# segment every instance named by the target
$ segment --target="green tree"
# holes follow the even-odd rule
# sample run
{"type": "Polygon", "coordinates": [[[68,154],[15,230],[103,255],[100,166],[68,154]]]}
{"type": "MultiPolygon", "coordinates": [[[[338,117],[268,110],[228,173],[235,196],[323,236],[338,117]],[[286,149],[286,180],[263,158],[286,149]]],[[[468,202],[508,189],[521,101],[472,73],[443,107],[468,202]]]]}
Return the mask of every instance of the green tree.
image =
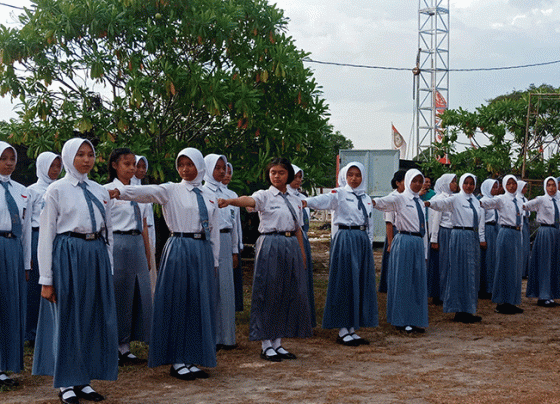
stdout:
{"type": "Polygon", "coordinates": [[[446,111],[442,116],[442,126],[448,130],[442,142],[433,144],[436,155],[448,155],[451,165],[447,167],[433,160],[423,164],[423,169],[433,173],[436,177],[449,171],[459,174],[470,172],[482,179],[512,173],[520,175],[522,170],[530,93],[532,106],[529,121],[526,173],[526,178],[544,178],[549,175],[557,175],[560,164],[560,155],[556,153],[546,159],[543,150],[546,145],[553,146],[557,151],[560,144],[560,90],[544,84],[538,87],[531,85],[527,91],[517,91],[497,97],[478,107],[474,113],[460,108],[446,111]],[[457,140],[460,134],[465,135],[473,146],[457,153],[457,140]],[[546,96],[542,94],[557,94],[552,96],[546,96]]]}
{"type": "MultiPolygon", "coordinates": [[[[2,138],[28,146],[28,154],[32,157],[45,150],[59,151],[64,141],[78,134],[93,140],[99,154],[99,162],[103,162],[113,148],[127,146],[149,158],[151,176],[157,181],[176,180],[173,161],[178,150],[189,146],[198,148],[204,153],[215,152],[225,154],[236,167],[235,182],[246,192],[262,179],[262,170],[272,156],[286,156],[310,170],[308,179],[314,184],[322,182],[335,164],[334,160],[318,164],[340,140],[327,122],[328,108],[310,70],[304,67],[302,60],[308,54],[296,48],[292,39],[285,33],[287,21],[282,11],[262,0],[32,0],[33,6],[18,17],[22,27],[17,29],[0,26],[0,93],[20,101],[19,115],[0,131],[2,138]]],[[[105,173],[99,163],[96,167],[98,180],[105,173]]]]}

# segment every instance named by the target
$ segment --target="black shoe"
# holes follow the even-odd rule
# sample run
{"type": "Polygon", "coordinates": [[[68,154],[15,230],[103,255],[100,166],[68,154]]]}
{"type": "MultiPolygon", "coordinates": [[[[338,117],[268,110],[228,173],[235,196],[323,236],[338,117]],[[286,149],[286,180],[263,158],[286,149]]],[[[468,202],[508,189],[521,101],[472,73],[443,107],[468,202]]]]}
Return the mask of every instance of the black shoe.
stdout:
{"type": "Polygon", "coordinates": [[[539,299],[537,303],[537,306],[544,307],[557,307],[559,304],[552,300],[549,300],[539,299]]]}
{"type": "Polygon", "coordinates": [[[514,305],[510,305],[512,306],[512,310],[513,310],[515,314],[520,314],[524,312],[524,310],[514,305]]]}
{"type": "Polygon", "coordinates": [[[517,312],[512,309],[516,307],[515,306],[508,304],[498,304],[496,307],[495,312],[497,313],[510,315],[517,314],[515,313],[517,312]]]}
{"type": "Polygon", "coordinates": [[[412,332],[416,333],[421,334],[425,333],[425,329],[420,327],[412,326],[412,332]]]}
{"type": "Polygon", "coordinates": [[[194,380],[196,379],[196,375],[195,375],[191,372],[186,373],[184,374],[180,374],[179,371],[180,370],[184,368],[188,368],[184,365],[182,366],[176,370],[172,365],[170,369],[170,374],[171,376],[181,380],[189,381],[194,380]]]}
{"type": "Polygon", "coordinates": [[[221,349],[226,350],[226,351],[233,350],[238,348],[238,344],[229,345],[223,344],[221,344],[221,349]]]}
{"type": "Polygon", "coordinates": [[[453,320],[453,321],[467,324],[479,322],[482,320],[482,317],[473,315],[474,314],[463,312],[457,312],[455,316],[453,320]]]}
{"type": "MultiPolygon", "coordinates": [[[[13,379],[9,378],[2,380],[0,380],[0,386],[12,387],[16,387],[19,386],[19,382],[13,379]]],[[[5,374],[4,372],[0,372],[0,374],[5,374]]]]}
{"type": "Polygon", "coordinates": [[[122,355],[119,351],[118,358],[118,362],[119,366],[128,365],[136,365],[147,362],[145,361],[147,360],[139,358],[133,355],[132,355],[130,351],[128,351],[123,354],[122,355]]]}
{"type": "Polygon", "coordinates": [[[79,398],[75,395],[67,398],[63,398],[64,394],[69,391],[73,391],[75,392],[73,388],[71,387],[59,392],[59,397],[62,404],[79,404],[80,402],[79,398]]]}
{"type": "Polygon", "coordinates": [[[74,387],[74,391],[77,397],[80,398],[90,401],[98,402],[102,401],[106,398],[105,397],[95,391],[88,393],[83,392],[83,389],[90,385],[79,385],[81,386],[76,386],[74,387]]]}
{"type": "Polygon", "coordinates": [[[199,370],[194,370],[192,369],[196,367],[193,365],[188,365],[186,366],[190,373],[192,374],[197,378],[201,379],[205,379],[209,378],[209,374],[203,370],[196,368],[199,370]]]}
{"type": "Polygon", "coordinates": [[[396,329],[400,331],[406,332],[408,334],[412,333],[414,330],[415,329],[411,326],[395,326],[396,329]]]}
{"type": "Polygon", "coordinates": [[[274,351],[272,352],[277,352],[272,347],[268,347],[263,351],[261,351],[260,355],[262,359],[263,359],[274,362],[281,362],[282,360],[282,358],[277,354],[273,355],[269,355],[266,353],[270,350],[274,351]]]}
{"type": "Polygon", "coordinates": [[[432,298],[432,304],[437,305],[435,306],[439,306],[443,305],[443,301],[441,299],[437,298],[432,298]]]}
{"type": "Polygon", "coordinates": [[[369,345],[370,343],[370,341],[364,338],[357,336],[357,334],[353,333],[351,335],[354,339],[354,340],[358,342],[359,345],[369,345]],[[358,338],[355,338],[356,337],[358,338]]]}
{"type": "Polygon", "coordinates": [[[347,346],[357,346],[361,344],[355,339],[351,337],[351,334],[349,333],[348,333],[342,336],[338,336],[336,340],[337,343],[340,344],[347,346]],[[350,340],[346,341],[343,339],[347,337],[348,336],[352,338],[350,340]]]}
{"type": "Polygon", "coordinates": [[[216,352],[221,351],[219,350],[223,349],[224,345],[222,344],[216,344],[216,352]]]}
{"type": "Polygon", "coordinates": [[[482,291],[478,293],[478,297],[479,299],[490,300],[492,298],[492,294],[488,292],[482,291]]]}
{"type": "Polygon", "coordinates": [[[281,359],[293,360],[297,359],[296,355],[287,351],[281,346],[280,346],[275,350],[277,354],[277,355],[281,357],[281,359]],[[281,348],[285,350],[286,352],[287,353],[280,353],[279,350],[281,348]]]}

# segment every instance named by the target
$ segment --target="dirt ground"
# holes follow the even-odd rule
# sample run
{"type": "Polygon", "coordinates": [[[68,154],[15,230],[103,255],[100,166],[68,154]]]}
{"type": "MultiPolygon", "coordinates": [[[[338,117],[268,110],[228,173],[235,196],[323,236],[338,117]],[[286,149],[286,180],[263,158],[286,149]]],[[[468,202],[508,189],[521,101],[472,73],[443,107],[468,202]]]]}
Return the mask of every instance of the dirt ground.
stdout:
{"type": "MultiPolygon", "coordinates": [[[[297,360],[278,363],[266,362],[259,357],[260,343],[247,341],[252,261],[245,261],[245,311],[237,314],[239,349],[218,352],[218,367],[209,370],[210,379],[191,381],[180,381],[170,377],[168,365],[150,370],[146,365],[121,367],[118,382],[94,381],[92,386],[107,397],[105,403],[317,403],[560,403],[560,308],[538,308],[534,299],[523,298],[524,314],[511,316],[494,313],[495,305],[487,300],[480,300],[478,314],[484,318],[481,323],[468,325],[451,322],[453,315],[442,313],[442,307],[429,304],[430,324],[425,335],[406,335],[387,324],[385,318],[386,294],[378,294],[380,326],[373,329],[362,329],[359,334],[371,341],[369,346],[345,347],[335,344],[336,331],[316,328],[312,339],[285,339],[283,345],[298,356],[297,360]]],[[[50,377],[30,376],[32,350],[26,348],[26,371],[16,377],[22,385],[13,391],[0,391],[0,403],[16,403],[54,404],[59,402],[50,377]]],[[[321,319],[328,274],[329,231],[311,231],[318,320],[321,319]]],[[[145,358],[147,354],[146,347],[139,344],[132,350],[145,358]]],[[[380,271],[381,247],[375,250],[376,270],[380,271]]]]}

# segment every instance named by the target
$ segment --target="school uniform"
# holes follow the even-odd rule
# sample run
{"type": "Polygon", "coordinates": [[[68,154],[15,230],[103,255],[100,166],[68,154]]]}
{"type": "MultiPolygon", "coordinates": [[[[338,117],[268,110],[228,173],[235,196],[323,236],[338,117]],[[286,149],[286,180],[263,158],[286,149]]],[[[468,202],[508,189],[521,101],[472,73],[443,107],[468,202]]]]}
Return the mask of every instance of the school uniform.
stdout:
{"type": "MultiPolygon", "coordinates": [[[[378,292],[383,293],[387,293],[387,274],[389,263],[390,256],[390,252],[387,251],[389,243],[388,236],[386,235],[383,246],[382,265],[378,289],[378,292]]],[[[394,224],[396,212],[384,212],[383,216],[385,224],[392,226],[393,230],[393,239],[396,234],[397,230],[394,224]]],[[[391,194],[399,193],[395,189],[391,194]]]]}
{"type": "Polygon", "coordinates": [[[66,142],[62,151],[62,159],[67,175],[49,186],[44,196],[44,207],[40,216],[38,258],[41,285],[53,285],[56,295],[56,304],[41,298],[39,318],[33,365],[33,375],[52,375],[54,388],[89,384],[91,379],[116,380],[118,371],[118,345],[117,322],[112,271],[112,253],[113,241],[111,215],[112,202],[106,189],[77,171],[73,164],[76,153],[82,144],[89,140],[75,138],[66,142]]]}
{"type": "Polygon", "coordinates": [[[347,328],[374,327],[378,325],[378,313],[376,289],[375,270],[372,248],[373,236],[373,220],[371,199],[365,192],[366,177],[364,168],[361,163],[353,162],[348,164],[347,168],[356,167],[362,172],[362,182],[359,187],[354,189],[348,184],[343,187],[337,188],[330,193],[306,199],[309,207],[315,209],[328,209],[333,210],[333,222],[338,228],[331,245],[329,279],[322,326],[327,329],[334,328],[347,328]]]}
{"type": "MultiPolygon", "coordinates": [[[[560,199],[558,193],[551,197],[547,194],[539,196],[532,200],[525,203],[524,208],[528,210],[537,212],[537,221],[540,225],[533,246],[530,261],[526,295],[541,300],[550,300],[560,298],[560,261],[558,257],[558,253],[560,245],[560,219],[558,211],[560,207],[560,199]]],[[[556,182],[555,177],[548,177],[544,182],[545,194],[547,182],[552,179],[556,182]]]]}
{"type": "Polygon", "coordinates": [[[199,175],[192,181],[183,180],[179,183],[167,183],[159,185],[127,186],[119,188],[121,200],[134,200],[141,203],[158,203],[162,205],[163,215],[171,234],[163,249],[153,303],[152,325],[148,367],[179,363],[198,364],[208,367],[216,367],[216,320],[215,307],[216,283],[215,270],[219,265],[220,239],[219,226],[219,214],[214,194],[202,187],[201,181],[205,172],[204,160],[199,151],[192,148],[186,148],[180,152],[178,158],[183,155],[190,158],[196,166],[199,175]],[[196,188],[200,191],[207,214],[203,225],[196,188]]]}
{"type": "MultiPolygon", "coordinates": [[[[152,300],[148,265],[142,233],[143,229],[143,221],[147,216],[147,206],[138,204],[134,205],[132,201],[114,200],[111,211],[113,230],[113,241],[114,284],[119,340],[119,345],[128,344],[132,341],[138,341],[149,342],[152,318],[152,300]]],[[[118,178],[103,186],[108,190],[125,187],[123,183],[118,178]]]]}
{"type": "Polygon", "coordinates": [[[27,188],[29,196],[30,217],[32,230],[31,241],[31,252],[32,266],[33,270],[29,272],[29,279],[27,282],[27,303],[25,340],[34,342],[36,337],[38,316],[41,297],[41,286],[39,283],[39,274],[37,258],[37,254],[39,230],[39,218],[44,202],[43,196],[48,186],[55,181],[48,176],[48,172],[55,159],[60,157],[56,154],[51,152],[43,152],[38,157],[36,161],[36,174],[39,180],[27,188]]]}
{"type": "MultiPolygon", "coordinates": [[[[458,193],[444,199],[430,200],[430,209],[451,212],[453,226],[449,243],[449,270],[443,298],[443,312],[476,314],[478,298],[480,261],[480,243],[485,241],[484,232],[484,217],[478,199],[472,194],[467,194],[462,190],[458,193]]],[[[458,183],[461,189],[466,178],[470,177],[476,180],[472,174],[464,174],[458,183]]]]}
{"type": "MultiPolygon", "coordinates": [[[[29,199],[27,188],[13,180],[8,176],[0,175],[0,181],[2,185],[0,189],[0,311],[0,372],[11,371],[19,374],[23,367],[23,349],[25,333],[26,299],[25,270],[31,270],[31,228],[29,199]]],[[[17,156],[15,149],[7,143],[0,141],[0,155],[8,148],[11,148],[17,156]]]]}
{"type": "MultiPolygon", "coordinates": [[[[302,210],[303,220],[302,230],[303,242],[306,258],[306,270],[308,277],[308,291],[309,303],[312,326],[313,327],[317,326],[316,319],[316,315],[314,291],[313,270],[313,265],[310,242],[309,241],[308,234],[310,223],[310,209],[307,207],[302,210]]],[[[289,191],[301,200],[307,199],[307,196],[299,192],[299,190],[293,188],[288,184],[289,191]]],[[[296,165],[292,164],[295,174],[301,171],[303,179],[303,171],[296,165]]]]}
{"type": "MultiPolygon", "coordinates": [[[[522,233],[523,256],[522,269],[522,278],[526,278],[528,276],[529,266],[529,262],[531,254],[530,231],[529,221],[530,213],[529,211],[522,211],[523,226],[522,233]]],[[[527,200],[522,192],[522,188],[523,189],[527,183],[525,181],[519,180],[517,190],[517,196],[521,199],[522,203],[526,203],[527,200]]]]}
{"type": "MultiPolygon", "coordinates": [[[[499,228],[498,223],[499,216],[497,209],[484,209],[485,223],[485,238],[487,245],[486,249],[481,250],[481,260],[480,283],[479,291],[483,293],[491,294],[492,292],[495,273],[496,251],[496,241],[499,228]]],[[[486,179],[481,186],[481,192],[483,196],[480,200],[482,202],[494,198],[494,197],[491,193],[492,188],[497,181],[492,179],[486,179]]]]}
{"type": "Polygon", "coordinates": [[[297,227],[303,224],[301,200],[289,191],[284,194],[272,185],[268,189],[255,192],[251,196],[255,202],[255,208],[260,218],[259,229],[260,235],[256,242],[255,263],[252,294],[249,336],[249,340],[275,340],[279,338],[302,337],[312,337],[312,331],[307,282],[308,277],[304,264],[300,246],[295,234],[297,227]],[[292,215],[288,202],[292,208],[296,217],[292,215]]]}
{"type": "MultiPolygon", "coordinates": [[[[497,209],[499,214],[499,222],[500,228],[496,240],[496,260],[495,273],[492,294],[492,301],[500,305],[504,304],[517,305],[521,303],[522,269],[523,256],[522,235],[523,221],[521,216],[523,203],[519,197],[506,191],[506,193],[487,200],[481,200],[481,206],[485,209],[497,209]]],[[[505,190],[508,179],[516,177],[510,175],[506,175],[502,182],[505,190]]]]}
{"type": "MultiPolygon", "coordinates": [[[[239,254],[237,228],[235,220],[235,212],[232,206],[219,209],[218,222],[218,226],[220,234],[220,254],[217,281],[216,308],[216,343],[221,345],[234,346],[236,342],[235,329],[236,331],[235,318],[235,299],[233,269],[233,254],[239,254]]],[[[217,163],[221,158],[227,165],[227,161],[224,155],[209,154],[204,158],[206,166],[206,173],[204,177],[205,183],[203,188],[211,192],[214,196],[215,202],[219,198],[227,198],[227,194],[223,192],[223,185],[213,178],[213,172],[217,163]]]]}
{"type": "MultiPolygon", "coordinates": [[[[441,301],[445,293],[445,287],[447,283],[447,275],[449,272],[449,242],[453,226],[451,212],[443,211],[433,211],[430,215],[429,231],[430,239],[430,243],[438,243],[438,250],[430,249],[428,265],[428,296],[441,301]]],[[[448,173],[441,176],[436,182],[434,187],[436,194],[431,200],[435,201],[450,197],[453,193],[450,188],[450,183],[456,178],[455,174],[448,173]]]]}
{"type": "Polygon", "coordinates": [[[418,195],[411,191],[410,184],[416,175],[422,175],[417,169],[407,170],[405,177],[405,191],[402,193],[374,199],[376,209],[383,211],[396,211],[396,226],[399,230],[393,239],[387,282],[388,286],[387,299],[387,321],[397,327],[411,326],[416,327],[428,327],[427,281],[424,245],[425,225],[423,203],[418,195]]]}
{"type": "MultiPolygon", "coordinates": [[[[233,269],[234,277],[235,310],[236,312],[243,311],[243,274],[241,257],[239,254],[238,266],[233,269]]],[[[243,233],[242,229],[240,208],[238,207],[232,206],[234,213],[234,220],[237,231],[238,239],[238,250],[240,255],[244,247],[243,242],[243,233]]],[[[238,197],[238,194],[234,191],[229,189],[227,185],[223,185],[222,190],[226,199],[233,199],[238,197]]],[[[231,170],[233,175],[233,167],[229,161],[227,165],[231,170]]]]}

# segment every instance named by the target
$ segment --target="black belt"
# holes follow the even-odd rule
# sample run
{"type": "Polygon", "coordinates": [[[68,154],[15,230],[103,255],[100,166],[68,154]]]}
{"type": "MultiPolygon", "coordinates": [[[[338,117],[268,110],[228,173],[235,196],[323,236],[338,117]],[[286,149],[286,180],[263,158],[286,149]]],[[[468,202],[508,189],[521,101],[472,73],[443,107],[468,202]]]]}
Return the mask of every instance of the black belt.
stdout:
{"type": "Polygon", "coordinates": [[[556,228],[556,225],[552,224],[550,224],[540,223],[540,226],[543,227],[551,227],[556,228]]]}
{"type": "Polygon", "coordinates": [[[507,225],[501,224],[503,225],[499,225],[503,228],[513,229],[514,230],[519,231],[521,230],[521,226],[513,226],[507,225]]]}
{"type": "Polygon", "coordinates": [[[287,231],[283,232],[273,232],[261,233],[261,235],[275,235],[275,234],[284,236],[286,237],[290,237],[295,236],[296,232],[294,231],[287,231]]]}
{"type": "Polygon", "coordinates": [[[474,231],[475,230],[474,227],[467,227],[457,226],[453,226],[453,229],[466,230],[474,231]]]}
{"type": "Polygon", "coordinates": [[[32,227],[32,231],[39,231],[39,227],[32,227]]]}
{"type": "Polygon", "coordinates": [[[102,238],[102,236],[101,232],[91,233],[80,233],[74,232],[68,231],[70,232],[61,233],[64,235],[68,235],[72,237],[79,238],[89,241],[97,240],[102,238]]]}
{"type": "Polygon", "coordinates": [[[496,225],[496,221],[492,221],[484,223],[487,225],[493,225],[491,226],[496,225]]]}
{"type": "Polygon", "coordinates": [[[228,228],[223,228],[225,229],[220,229],[220,233],[231,233],[232,231],[232,229],[228,228]]]}
{"type": "Polygon", "coordinates": [[[134,235],[134,236],[142,234],[142,232],[136,229],[132,229],[134,230],[125,231],[115,230],[113,232],[114,234],[129,235],[134,235]]]}
{"type": "Polygon", "coordinates": [[[403,234],[414,236],[422,238],[424,237],[420,234],[422,233],[416,232],[400,231],[398,231],[398,233],[403,234]]]}
{"type": "Polygon", "coordinates": [[[339,225],[338,228],[341,229],[356,230],[360,230],[364,231],[366,230],[366,226],[365,225],[355,226],[339,225]]]}
{"type": "Polygon", "coordinates": [[[16,238],[16,236],[11,232],[0,232],[0,236],[2,237],[9,238],[16,238]]]}
{"type": "Polygon", "coordinates": [[[171,237],[177,237],[190,238],[200,240],[206,240],[206,236],[205,233],[191,233],[175,232],[171,232],[171,237]]]}

